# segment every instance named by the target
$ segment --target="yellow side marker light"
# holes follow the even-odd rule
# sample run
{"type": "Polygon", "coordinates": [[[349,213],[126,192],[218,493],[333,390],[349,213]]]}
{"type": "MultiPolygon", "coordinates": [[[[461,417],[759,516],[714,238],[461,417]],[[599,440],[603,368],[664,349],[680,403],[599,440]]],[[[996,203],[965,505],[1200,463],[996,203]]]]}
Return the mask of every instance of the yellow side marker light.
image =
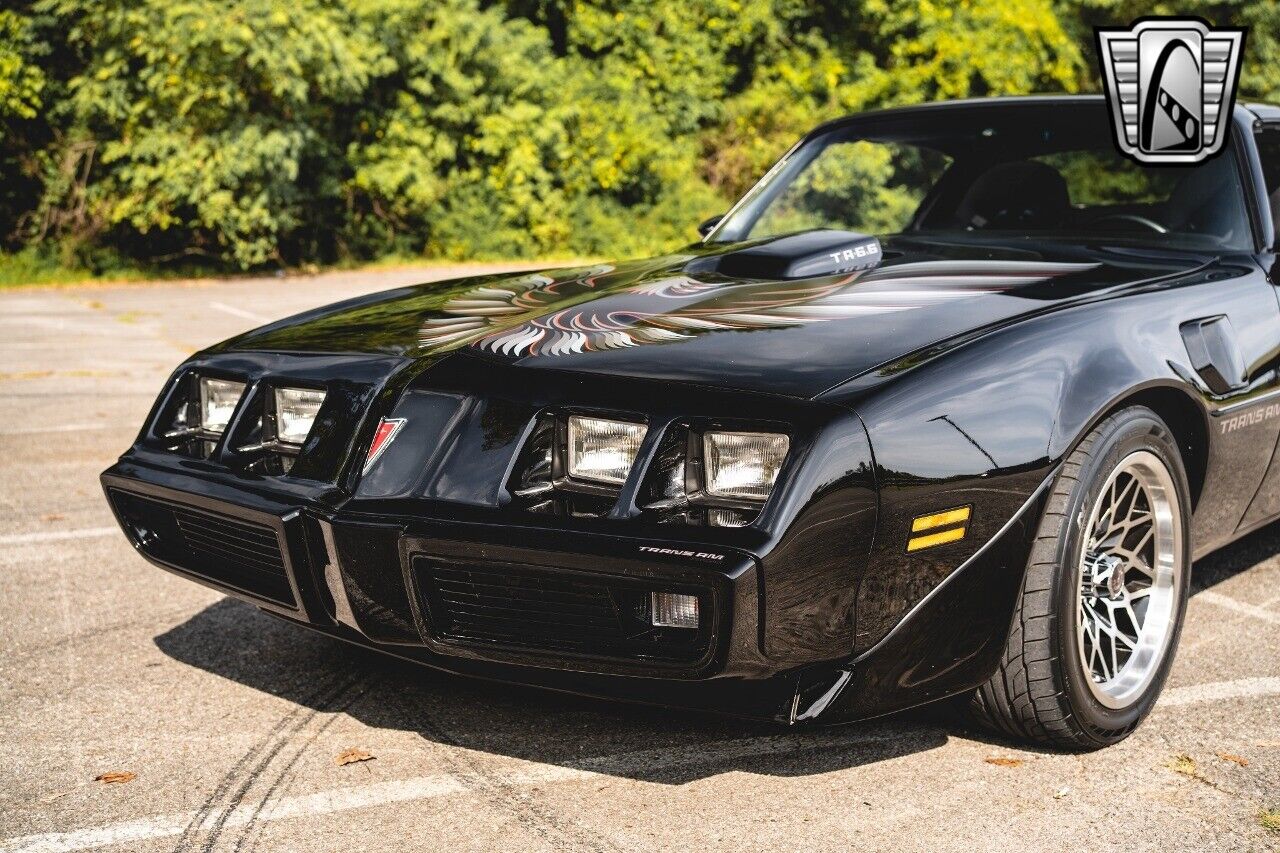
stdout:
{"type": "Polygon", "coordinates": [[[908,542],[907,548],[908,552],[912,552],[963,539],[966,534],[966,529],[961,527],[923,536],[913,537],[908,542]]]}
{"type": "Polygon", "coordinates": [[[967,522],[971,515],[972,506],[964,506],[950,509],[928,515],[916,517],[912,522],[911,531],[914,534],[932,530],[936,532],[910,537],[907,546],[907,552],[912,552],[964,539],[967,533],[967,522]],[[941,530],[936,528],[951,528],[941,530]]]}
{"type": "Polygon", "coordinates": [[[967,521],[971,516],[971,506],[964,506],[929,515],[916,517],[912,524],[911,532],[916,533],[927,530],[967,521]]]}

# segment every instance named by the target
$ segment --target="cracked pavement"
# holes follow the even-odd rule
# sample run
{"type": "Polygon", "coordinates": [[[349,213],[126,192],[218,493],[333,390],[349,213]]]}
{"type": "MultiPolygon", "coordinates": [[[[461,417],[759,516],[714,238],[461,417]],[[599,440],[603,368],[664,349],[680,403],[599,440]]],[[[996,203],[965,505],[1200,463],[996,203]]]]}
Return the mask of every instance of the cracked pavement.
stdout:
{"type": "Polygon", "coordinates": [[[129,444],[166,377],[187,353],[263,322],[346,296],[473,270],[436,268],[269,279],[0,292],[0,695],[0,850],[454,850],[769,849],[1026,850],[1085,846],[1097,850],[1280,850],[1280,834],[1263,828],[1260,812],[1280,808],[1280,525],[1273,525],[1198,563],[1181,647],[1165,697],[1135,735],[1117,747],[1081,756],[1025,749],[970,728],[946,705],[863,724],[797,732],[668,710],[641,708],[464,680],[382,657],[294,627],[143,563],[115,528],[96,476],[129,444]],[[352,747],[374,758],[339,766],[334,757],[352,747]],[[136,774],[123,784],[93,781],[108,771],[136,774]]]}

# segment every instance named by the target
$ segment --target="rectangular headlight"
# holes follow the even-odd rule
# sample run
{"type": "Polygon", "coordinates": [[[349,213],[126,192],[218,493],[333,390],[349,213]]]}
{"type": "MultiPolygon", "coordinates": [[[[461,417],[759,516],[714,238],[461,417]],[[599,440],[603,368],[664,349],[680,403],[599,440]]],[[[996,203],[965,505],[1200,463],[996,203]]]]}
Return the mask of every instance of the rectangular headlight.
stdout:
{"type": "Polygon", "coordinates": [[[570,476],[584,480],[619,485],[625,482],[646,431],[645,425],[583,416],[571,416],[568,420],[568,464],[570,476]]]}
{"type": "Polygon", "coordinates": [[[274,388],[275,404],[276,437],[279,442],[295,445],[303,445],[314,423],[317,414],[326,396],[325,392],[310,389],[274,388]]]}
{"type": "Polygon", "coordinates": [[[704,454],[706,466],[706,490],[709,495],[757,500],[764,500],[770,492],[789,449],[789,437],[780,434],[741,432],[709,432],[704,435],[704,454]]]}
{"type": "Polygon", "coordinates": [[[220,434],[224,432],[246,387],[245,383],[204,377],[200,377],[199,382],[200,405],[199,410],[200,428],[208,433],[220,434]]]}

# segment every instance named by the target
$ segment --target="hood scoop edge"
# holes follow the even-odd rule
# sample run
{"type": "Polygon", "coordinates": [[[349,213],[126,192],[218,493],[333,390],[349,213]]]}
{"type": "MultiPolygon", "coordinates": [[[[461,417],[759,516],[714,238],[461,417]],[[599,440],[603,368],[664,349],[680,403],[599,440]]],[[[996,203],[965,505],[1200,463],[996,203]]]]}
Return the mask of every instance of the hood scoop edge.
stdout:
{"type": "Polygon", "coordinates": [[[714,272],[727,277],[772,280],[785,280],[813,278],[869,269],[879,265],[884,254],[877,237],[845,230],[821,229],[785,235],[747,243],[731,244],[721,251],[699,257],[685,265],[684,270],[689,273],[714,272]]]}

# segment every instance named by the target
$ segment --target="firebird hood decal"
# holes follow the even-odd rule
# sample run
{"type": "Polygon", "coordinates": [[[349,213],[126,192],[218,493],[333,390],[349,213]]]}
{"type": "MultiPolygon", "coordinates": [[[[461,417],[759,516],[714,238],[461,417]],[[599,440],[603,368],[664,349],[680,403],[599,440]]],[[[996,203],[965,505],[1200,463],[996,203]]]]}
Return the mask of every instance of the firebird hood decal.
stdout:
{"type": "Polygon", "coordinates": [[[682,254],[625,263],[479,277],[411,286],[364,296],[274,323],[217,346],[223,353],[250,350],[316,354],[374,354],[432,363],[446,357],[482,358],[522,370],[560,370],[746,390],[808,398],[864,372],[945,341],[1086,298],[1181,274],[1205,263],[1200,257],[1019,242],[1015,245],[939,243],[918,239],[884,239],[883,262],[874,269],[806,279],[768,280],[724,273],[727,255],[745,270],[739,245],[694,247],[682,254]]]}
{"type": "Polygon", "coordinates": [[[530,314],[590,293],[597,285],[597,276],[555,280],[544,274],[527,275],[502,284],[479,287],[443,304],[442,316],[426,319],[418,337],[423,348],[469,343],[474,347],[507,356],[554,356],[673,342],[716,331],[750,331],[893,313],[996,293],[1093,268],[1097,264],[1059,263],[935,261],[797,282],[763,281],[701,281],[685,275],[660,278],[599,296],[589,302],[523,319],[530,314]],[[508,325],[513,317],[521,320],[514,327],[508,325]]]}

